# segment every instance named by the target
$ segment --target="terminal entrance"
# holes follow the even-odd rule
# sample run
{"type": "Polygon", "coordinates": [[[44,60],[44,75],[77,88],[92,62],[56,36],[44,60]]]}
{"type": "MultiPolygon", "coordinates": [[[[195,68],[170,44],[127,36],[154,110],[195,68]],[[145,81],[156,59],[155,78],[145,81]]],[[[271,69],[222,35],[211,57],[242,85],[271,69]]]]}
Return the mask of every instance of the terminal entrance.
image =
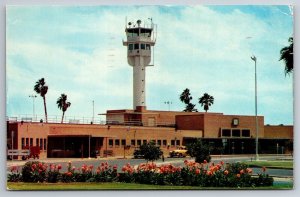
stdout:
{"type": "Polygon", "coordinates": [[[103,146],[103,137],[99,137],[79,136],[54,136],[56,137],[49,136],[48,139],[48,146],[47,157],[50,158],[83,158],[94,157],[98,154],[99,150],[100,147],[103,146]]]}

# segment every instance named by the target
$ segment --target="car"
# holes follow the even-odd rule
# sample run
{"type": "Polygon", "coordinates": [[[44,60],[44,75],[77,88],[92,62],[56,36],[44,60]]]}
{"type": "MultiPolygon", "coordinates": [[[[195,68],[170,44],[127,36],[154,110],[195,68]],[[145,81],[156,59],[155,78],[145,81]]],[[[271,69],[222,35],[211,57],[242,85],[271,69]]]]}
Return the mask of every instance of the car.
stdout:
{"type": "Polygon", "coordinates": [[[140,149],[136,149],[133,154],[134,155],[134,159],[140,159],[144,158],[144,155],[142,154],[140,149]]]}
{"type": "Polygon", "coordinates": [[[185,146],[179,146],[178,148],[174,150],[169,152],[169,154],[171,158],[174,157],[184,157],[188,156],[188,151],[185,146]]]}

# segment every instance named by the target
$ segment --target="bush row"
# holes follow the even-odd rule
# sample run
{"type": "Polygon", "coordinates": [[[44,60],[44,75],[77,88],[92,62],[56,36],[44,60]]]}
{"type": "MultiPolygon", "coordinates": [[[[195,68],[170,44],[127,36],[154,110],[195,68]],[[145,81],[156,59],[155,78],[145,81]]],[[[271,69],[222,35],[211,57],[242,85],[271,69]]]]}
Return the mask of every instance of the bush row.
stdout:
{"type": "Polygon", "coordinates": [[[8,182],[17,182],[21,181],[26,182],[47,182],[51,183],[62,182],[120,182],[145,184],[164,185],[184,185],[210,187],[248,187],[271,186],[273,185],[273,179],[266,173],[266,169],[262,168],[261,172],[256,176],[252,176],[252,169],[248,168],[248,166],[240,163],[230,164],[225,164],[222,162],[216,164],[204,162],[202,163],[198,163],[186,160],[183,167],[177,167],[171,164],[165,164],[158,166],[154,163],[143,163],[137,166],[132,166],[128,163],[122,167],[122,172],[117,173],[117,166],[112,166],[105,162],[101,163],[98,167],[84,165],[80,168],[72,167],[71,161],[68,164],[68,168],[66,172],[61,172],[61,165],[50,164],[49,167],[47,164],[39,162],[28,162],[25,164],[20,173],[17,167],[12,167],[8,175],[8,182]]]}

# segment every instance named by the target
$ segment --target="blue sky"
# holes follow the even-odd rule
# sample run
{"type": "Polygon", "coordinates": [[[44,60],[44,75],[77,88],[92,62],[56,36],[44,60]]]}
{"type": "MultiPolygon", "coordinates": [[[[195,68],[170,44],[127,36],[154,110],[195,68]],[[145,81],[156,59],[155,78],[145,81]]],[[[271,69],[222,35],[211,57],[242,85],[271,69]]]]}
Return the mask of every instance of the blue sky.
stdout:
{"type": "MultiPolygon", "coordinates": [[[[34,94],[33,87],[37,80],[44,77],[49,87],[49,91],[46,95],[48,114],[61,116],[61,112],[56,105],[56,101],[61,93],[65,93],[72,104],[66,113],[67,116],[86,117],[92,117],[92,99],[95,103],[95,114],[103,113],[108,109],[132,109],[132,69],[127,63],[126,49],[122,44],[122,39],[125,39],[125,17],[129,21],[140,19],[145,22],[151,16],[158,27],[154,67],[148,67],[146,73],[146,100],[148,109],[157,110],[168,110],[168,106],[163,102],[171,100],[170,110],[182,111],[185,105],[179,101],[179,96],[185,88],[189,88],[193,97],[193,102],[197,103],[198,98],[207,92],[215,97],[215,104],[210,108],[210,112],[221,112],[225,114],[254,115],[254,62],[249,58],[254,54],[257,58],[258,86],[258,115],[265,115],[265,124],[293,124],[293,75],[285,76],[283,62],[278,62],[280,49],[288,44],[287,40],[293,33],[293,21],[288,6],[256,6],[247,6],[27,6],[8,6],[6,21],[6,44],[7,116],[32,115],[32,100],[29,95],[34,94]]],[[[42,99],[39,95],[35,100],[35,110],[37,114],[43,115],[43,104],[42,99]]],[[[198,111],[204,110],[197,104],[198,111]]]]}

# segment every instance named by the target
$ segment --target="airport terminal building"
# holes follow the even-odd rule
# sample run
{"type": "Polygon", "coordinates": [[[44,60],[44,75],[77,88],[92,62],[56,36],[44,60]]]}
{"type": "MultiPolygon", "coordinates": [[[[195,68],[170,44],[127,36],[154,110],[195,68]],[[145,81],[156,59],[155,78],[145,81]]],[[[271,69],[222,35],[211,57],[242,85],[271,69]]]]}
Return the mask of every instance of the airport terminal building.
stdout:
{"type": "Polygon", "coordinates": [[[66,123],[35,121],[31,119],[15,119],[7,118],[7,149],[11,148],[21,150],[27,146],[39,146],[41,151],[40,158],[60,157],[69,158],[80,157],[84,158],[92,156],[96,152],[102,157],[108,157],[112,156],[123,157],[131,157],[135,149],[145,142],[153,141],[162,149],[165,155],[178,146],[185,145],[197,139],[201,139],[211,146],[211,154],[255,154],[256,124],[258,129],[259,149],[259,153],[272,154],[277,154],[288,153],[292,151],[293,137],[293,125],[264,125],[264,116],[258,116],[256,121],[256,116],[234,115],[227,115],[222,113],[200,112],[165,111],[147,110],[146,105],[146,82],[145,78],[146,68],[154,65],[149,65],[151,61],[151,56],[156,40],[156,34],[157,30],[156,25],[152,23],[148,26],[138,20],[136,24],[128,23],[125,28],[126,40],[122,42],[127,51],[127,58],[128,64],[133,68],[133,108],[121,110],[108,110],[103,114],[106,118],[105,123],[93,122],[87,123],[79,121],[66,123]]]}

